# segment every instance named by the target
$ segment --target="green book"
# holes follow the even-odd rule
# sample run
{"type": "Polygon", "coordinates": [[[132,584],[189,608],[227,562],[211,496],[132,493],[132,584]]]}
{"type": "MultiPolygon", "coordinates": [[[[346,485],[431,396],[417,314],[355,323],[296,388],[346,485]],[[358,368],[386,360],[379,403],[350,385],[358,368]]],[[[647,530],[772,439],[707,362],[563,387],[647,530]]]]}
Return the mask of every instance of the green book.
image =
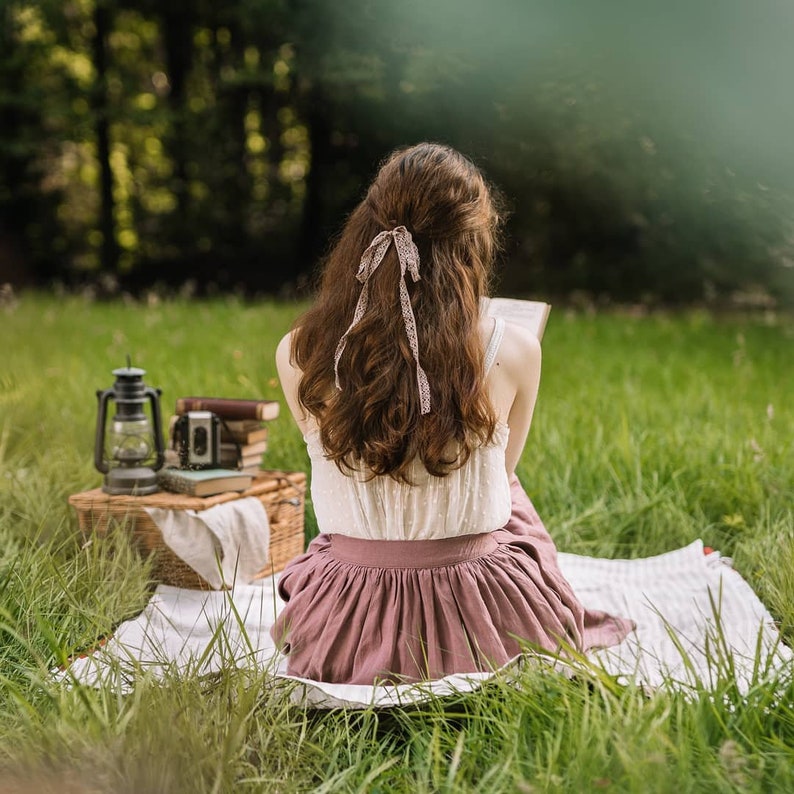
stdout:
{"type": "Polygon", "coordinates": [[[164,490],[196,496],[208,496],[230,491],[243,491],[249,488],[253,480],[253,474],[231,469],[216,468],[212,469],[191,470],[169,467],[158,471],[158,483],[164,490]]]}

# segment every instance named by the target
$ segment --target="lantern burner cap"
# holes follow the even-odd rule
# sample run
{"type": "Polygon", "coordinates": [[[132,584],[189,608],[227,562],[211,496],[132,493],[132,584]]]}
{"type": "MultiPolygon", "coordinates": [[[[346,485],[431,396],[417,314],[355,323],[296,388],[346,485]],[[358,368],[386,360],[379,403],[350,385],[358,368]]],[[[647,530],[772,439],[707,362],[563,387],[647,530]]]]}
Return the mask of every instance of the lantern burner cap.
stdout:
{"type": "Polygon", "coordinates": [[[126,367],[118,368],[113,370],[113,375],[119,378],[139,378],[146,374],[146,371],[140,368],[128,366],[126,367]]]}

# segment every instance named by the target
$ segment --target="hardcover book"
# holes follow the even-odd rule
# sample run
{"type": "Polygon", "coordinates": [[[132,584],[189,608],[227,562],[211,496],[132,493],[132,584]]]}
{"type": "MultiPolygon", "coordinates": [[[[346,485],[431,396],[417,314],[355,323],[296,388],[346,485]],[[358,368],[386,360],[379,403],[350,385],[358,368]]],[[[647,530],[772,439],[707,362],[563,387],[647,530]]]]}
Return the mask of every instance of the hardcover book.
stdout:
{"type": "Polygon", "coordinates": [[[214,469],[190,470],[169,467],[162,469],[158,472],[158,483],[164,490],[196,496],[209,496],[230,491],[243,491],[250,487],[253,479],[252,474],[235,470],[218,468],[214,469]]]}
{"type": "Polygon", "coordinates": [[[258,476],[262,467],[261,460],[245,465],[238,470],[245,473],[250,473],[254,477],[258,476]]]}
{"type": "Polygon", "coordinates": [[[242,445],[253,445],[267,440],[268,436],[268,428],[257,421],[254,421],[250,429],[240,428],[233,426],[241,423],[234,423],[226,420],[222,420],[221,427],[221,442],[236,442],[242,445]]]}
{"type": "Polygon", "coordinates": [[[252,444],[236,444],[232,442],[222,442],[220,446],[221,455],[233,456],[250,457],[257,455],[261,456],[267,451],[267,441],[265,440],[252,444]]]}
{"type": "Polygon", "coordinates": [[[265,427],[259,420],[253,419],[245,419],[241,420],[227,419],[223,424],[233,433],[248,433],[265,427]]]}
{"type": "Polygon", "coordinates": [[[274,400],[258,400],[211,397],[183,397],[177,399],[175,413],[179,415],[192,411],[209,411],[226,420],[250,420],[267,421],[277,418],[279,414],[279,403],[274,400]]]}
{"type": "Polygon", "coordinates": [[[261,466],[264,454],[262,451],[248,454],[238,455],[236,451],[222,450],[219,463],[223,467],[245,470],[251,465],[261,466]]]}

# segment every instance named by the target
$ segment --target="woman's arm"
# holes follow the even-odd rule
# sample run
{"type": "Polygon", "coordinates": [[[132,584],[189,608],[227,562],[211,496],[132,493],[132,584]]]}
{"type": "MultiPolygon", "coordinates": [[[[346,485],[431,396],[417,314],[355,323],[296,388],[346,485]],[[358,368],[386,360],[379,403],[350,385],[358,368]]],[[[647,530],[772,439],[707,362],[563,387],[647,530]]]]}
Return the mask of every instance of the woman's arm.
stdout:
{"type": "Polygon", "coordinates": [[[529,431],[538,393],[541,369],[541,347],[537,338],[530,330],[507,322],[503,340],[492,372],[496,369],[496,408],[505,419],[510,430],[506,453],[506,466],[508,474],[512,475],[523,451],[529,431]]]}
{"type": "Polygon", "coordinates": [[[305,435],[309,431],[308,416],[298,399],[298,386],[301,376],[301,371],[291,362],[291,349],[292,331],[284,336],[277,347],[275,359],[281,385],[286,402],[301,432],[305,435]]]}

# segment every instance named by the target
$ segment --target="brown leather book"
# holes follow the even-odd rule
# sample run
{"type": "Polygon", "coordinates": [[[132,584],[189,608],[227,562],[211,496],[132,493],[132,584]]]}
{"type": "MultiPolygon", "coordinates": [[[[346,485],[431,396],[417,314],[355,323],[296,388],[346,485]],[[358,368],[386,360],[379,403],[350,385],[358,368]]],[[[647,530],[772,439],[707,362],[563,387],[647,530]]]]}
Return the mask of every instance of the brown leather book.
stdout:
{"type": "Polygon", "coordinates": [[[259,443],[268,439],[268,427],[258,422],[253,422],[253,428],[249,430],[243,429],[235,429],[235,425],[240,425],[224,418],[221,428],[221,442],[233,443],[236,442],[241,445],[249,445],[259,443]]]}
{"type": "Polygon", "coordinates": [[[237,420],[252,419],[263,421],[268,421],[276,418],[279,414],[279,402],[272,400],[258,400],[205,397],[185,397],[177,399],[175,412],[180,415],[191,411],[209,411],[225,419],[237,420]]]}

